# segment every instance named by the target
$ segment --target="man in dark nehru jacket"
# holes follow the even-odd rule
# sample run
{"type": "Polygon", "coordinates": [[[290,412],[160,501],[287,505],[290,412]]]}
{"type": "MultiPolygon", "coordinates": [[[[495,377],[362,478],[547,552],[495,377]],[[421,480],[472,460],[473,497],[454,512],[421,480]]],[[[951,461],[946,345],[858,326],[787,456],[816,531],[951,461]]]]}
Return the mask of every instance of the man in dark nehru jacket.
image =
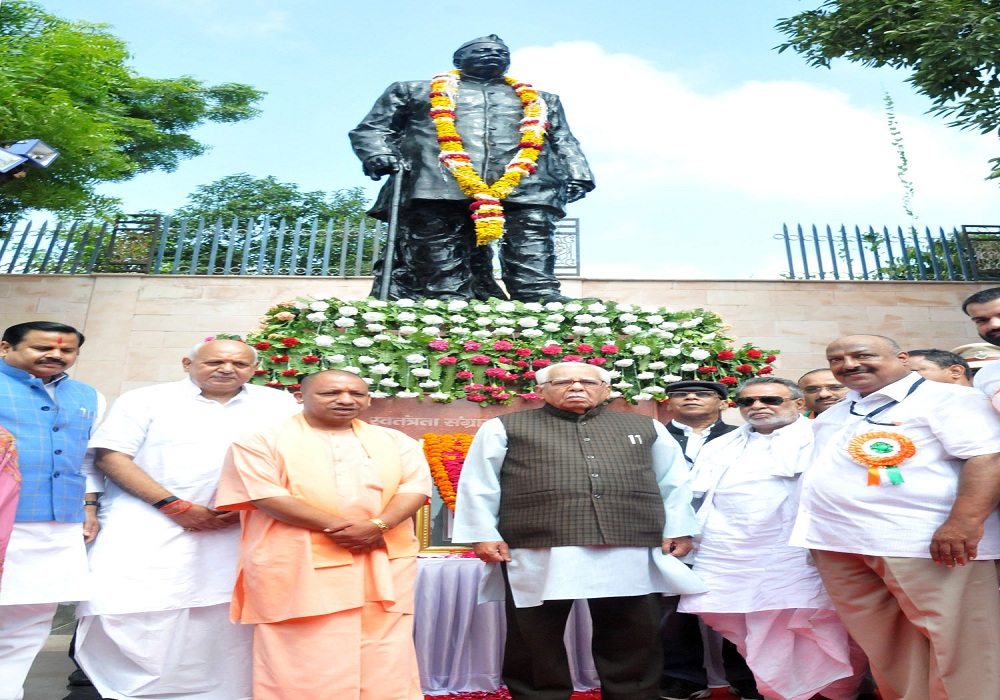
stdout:
{"type": "MultiPolygon", "coordinates": [[[[502,276],[511,299],[526,301],[559,301],[562,295],[554,273],[554,223],[565,215],[564,205],[581,198],[594,187],[593,177],[578,143],[568,127],[559,98],[551,93],[537,92],[538,101],[528,104],[534,89],[504,76],[511,62],[508,48],[498,36],[491,35],[466,42],[453,55],[455,71],[427,80],[396,82],[388,88],[349,137],[366,174],[375,179],[392,174],[370,214],[388,221],[394,180],[402,177],[401,203],[390,291],[390,298],[474,298],[505,297],[493,278],[491,247],[477,244],[477,232],[489,228],[489,219],[504,229],[499,248],[502,276]],[[512,191],[479,196],[458,183],[478,179],[480,192],[516,180],[512,191]]],[[[383,260],[376,263],[374,294],[379,289],[383,260]]]]}
{"type": "Polygon", "coordinates": [[[586,599],[593,622],[592,648],[603,700],[658,700],[662,656],[658,634],[661,594],[703,591],[705,586],[678,560],[692,549],[690,537],[696,530],[686,469],[679,447],[661,424],[646,416],[610,410],[602,405],[609,397],[609,374],[594,365],[568,362],[546,367],[535,376],[545,405],[541,409],[510,413],[483,423],[471,445],[459,483],[454,534],[455,541],[473,542],[475,555],[491,565],[479,598],[504,599],[508,626],[502,677],[514,700],[567,700],[574,690],[563,639],[566,620],[574,600],[586,599]]]}
{"type": "MultiPolygon", "coordinates": [[[[661,684],[661,697],[667,700],[692,700],[711,696],[702,633],[703,626],[697,615],[677,612],[679,596],[668,596],[663,598],[663,616],[661,622],[661,635],[664,653],[664,666],[661,684]]],[[[728,407],[728,388],[722,382],[688,380],[671,383],[665,387],[672,418],[665,428],[678,441],[688,467],[692,466],[703,445],[720,436],[735,430],[736,426],[722,422],[721,412],[728,407]]],[[[710,643],[716,650],[721,649],[721,660],[726,679],[730,686],[742,692],[744,697],[754,697],[756,692],[753,674],[734,644],[708,628],[707,632],[710,643]]]]}

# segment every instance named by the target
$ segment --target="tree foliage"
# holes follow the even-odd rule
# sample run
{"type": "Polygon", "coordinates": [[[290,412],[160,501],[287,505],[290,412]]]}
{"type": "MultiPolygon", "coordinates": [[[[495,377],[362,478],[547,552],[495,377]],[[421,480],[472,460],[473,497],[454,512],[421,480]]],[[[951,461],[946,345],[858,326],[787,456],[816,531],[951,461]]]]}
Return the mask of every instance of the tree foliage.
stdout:
{"type": "Polygon", "coordinates": [[[232,83],[210,86],[190,77],[155,79],[141,76],[128,66],[129,53],[126,44],[108,31],[107,25],[68,21],[52,15],[30,0],[8,0],[0,4],[0,140],[11,141],[39,137],[62,153],[48,170],[31,169],[28,177],[4,184],[0,201],[0,223],[31,207],[80,216],[109,215],[117,210],[116,200],[94,194],[99,183],[126,180],[146,171],[173,171],[182,160],[202,154],[209,148],[188,133],[206,122],[231,123],[253,118],[263,93],[245,84],[232,83]]]}
{"type": "MultiPolygon", "coordinates": [[[[789,39],[778,47],[780,51],[791,49],[803,55],[814,66],[829,67],[833,59],[841,58],[875,67],[885,66],[910,70],[909,82],[932,101],[931,112],[950,119],[951,126],[995,134],[1000,126],[1000,0],[826,0],[819,7],[779,21],[777,28],[789,39]]],[[[1000,158],[993,158],[990,178],[1000,178],[1000,158]]]]}

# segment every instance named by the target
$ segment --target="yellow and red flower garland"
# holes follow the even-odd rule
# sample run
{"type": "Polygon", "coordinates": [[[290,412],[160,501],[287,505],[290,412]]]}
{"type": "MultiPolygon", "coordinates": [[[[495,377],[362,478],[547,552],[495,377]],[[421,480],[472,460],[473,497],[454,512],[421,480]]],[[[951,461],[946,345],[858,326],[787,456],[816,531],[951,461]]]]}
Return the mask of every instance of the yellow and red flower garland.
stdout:
{"type": "Polygon", "coordinates": [[[430,100],[431,104],[430,116],[435,125],[440,152],[439,160],[450,170],[462,192],[475,200],[470,206],[475,226],[477,245],[485,245],[503,236],[505,219],[501,201],[510,194],[524,176],[534,173],[544,141],[547,128],[547,106],[531,85],[505,76],[504,81],[513,88],[522,102],[521,138],[518,151],[505,168],[504,175],[491,185],[487,184],[471,165],[471,159],[455,126],[456,100],[460,72],[456,70],[434,76],[431,82],[430,100]]]}
{"type": "Polygon", "coordinates": [[[423,436],[423,448],[434,480],[442,499],[453,512],[455,508],[456,491],[464,461],[472,440],[472,435],[464,433],[446,434],[436,434],[428,433],[423,436]]]}
{"type": "Polygon", "coordinates": [[[904,481],[898,467],[901,463],[915,454],[916,448],[912,440],[906,436],[898,433],[875,431],[853,437],[847,449],[852,459],[868,469],[868,485],[880,485],[879,467],[884,467],[892,485],[898,485],[904,481]]]}

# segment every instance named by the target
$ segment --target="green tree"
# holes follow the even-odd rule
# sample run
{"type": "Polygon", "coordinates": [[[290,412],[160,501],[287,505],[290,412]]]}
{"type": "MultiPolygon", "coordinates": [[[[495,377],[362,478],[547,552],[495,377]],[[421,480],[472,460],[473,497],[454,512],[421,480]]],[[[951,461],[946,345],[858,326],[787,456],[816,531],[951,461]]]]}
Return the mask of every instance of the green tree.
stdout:
{"type": "Polygon", "coordinates": [[[11,221],[25,208],[43,209],[74,216],[110,216],[119,210],[117,199],[95,195],[95,187],[102,183],[126,180],[149,170],[173,171],[182,160],[205,153],[209,149],[188,133],[206,122],[228,123],[254,118],[259,112],[256,105],[264,94],[245,84],[231,83],[209,86],[189,76],[157,80],[138,75],[127,63],[129,56],[126,44],[109,32],[106,25],[67,21],[45,12],[38,4],[27,0],[7,0],[0,4],[0,141],[40,138],[61,152],[61,157],[47,170],[32,169],[27,177],[4,184],[0,201],[0,224],[11,221]]]}
{"type": "MultiPolygon", "coordinates": [[[[900,68],[912,71],[907,81],[932,101],[931,112],[951,119],[950,125],[995,134],[1000,123],[1000,0],[826,0],[819,7],[779,21],[777,28],[789,39],[778,47],[779,51],[791,49],[803,55],[814,66],[829,67],[833,59],[842,58],[868,66],[900,68]]],[[[1000,178],[1000,158],[993,158],[990,178],[1000,178]]]]}
{"type": "MultiPolygon", "coordinates": [[[[340,270],[345,224],[350,231],[344,269],[351,271],[357,269],[357,233],[363,222],[367,235],[361,251],[361,273],[370,274],[372,249],[375,241],[371,234],[377,222],[366,217],[367,204],[361,187],[330,192],[316,191],[303,192],[296,184],[279,182],[274,176],[257,178],[245,173],[237,173],[198,187],[189,196],[186,204],[172,213],[163,266],[171,265],[175,259],[190,261],[197,246],[196,271],[207,272],[211,262],[211,239],[218,240],[214,267],[222,267],[227,256],[237,269],[244,260],[251,269],[292,274],[311,266],[315,272],[320,269],[326,255],[328,268],[340,270]],[[311,238],[313,244],[311,256],[308,242],[311,238]],[[301,231],[297,245],[295,230],[301,231]],[[178,244],[182,252],[177,256],[178,244]]],[[[377,245],[384,244],[380,232],[377,245]]]]}

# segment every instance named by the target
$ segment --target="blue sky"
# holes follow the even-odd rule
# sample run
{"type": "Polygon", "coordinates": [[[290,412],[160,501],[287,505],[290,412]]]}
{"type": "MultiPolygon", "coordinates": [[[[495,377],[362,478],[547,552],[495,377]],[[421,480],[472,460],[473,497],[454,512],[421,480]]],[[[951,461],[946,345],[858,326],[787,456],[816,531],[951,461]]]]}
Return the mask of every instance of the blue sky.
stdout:
{"type": "Polygon", "coordinates": [[[581,220],[583,275],[595,277],[692,278],[776,278],[785,268],[783,245],[773,238],[783,224],[907,225],[883,103],[885,90],[894,98],[916,195],[912,204],[920,225],[1000,224],[1000,187],[983,181],[990,157],[1000,154],[998,139],[948,128],[943,120],[923,114],[930,105],[904,82],[906,74],[839,63],[831,70],[810,68],[797,54],[772,50],[783,38],[773,28],[778,19],[819,5],[819,0],[726,0],[697,3],[675,0],[551,0],[528,3],[476,3],[313,0],[41,0],[42,7],[63,18],[105,23],[130,45],[134,69],[152,77],[193,76],[208,83],[245,82],[267,92],[261,117],[244,124],[207,126],[196,133],[213,150],[168,174],[152,174],[103,188],[124,200],[127,211],[176,209],[197,186],[240,171],[296,183],[305,190],[334,190],[362,185],[373,197],[377,186],[362,175],[346,136],[391,81],[429,78],[450,67],[451,53],[465,39],[498,33],[513,50],[510,74],[562,97],[570,123],[595,171],[597,189],[568,211],[581,220]]]}

